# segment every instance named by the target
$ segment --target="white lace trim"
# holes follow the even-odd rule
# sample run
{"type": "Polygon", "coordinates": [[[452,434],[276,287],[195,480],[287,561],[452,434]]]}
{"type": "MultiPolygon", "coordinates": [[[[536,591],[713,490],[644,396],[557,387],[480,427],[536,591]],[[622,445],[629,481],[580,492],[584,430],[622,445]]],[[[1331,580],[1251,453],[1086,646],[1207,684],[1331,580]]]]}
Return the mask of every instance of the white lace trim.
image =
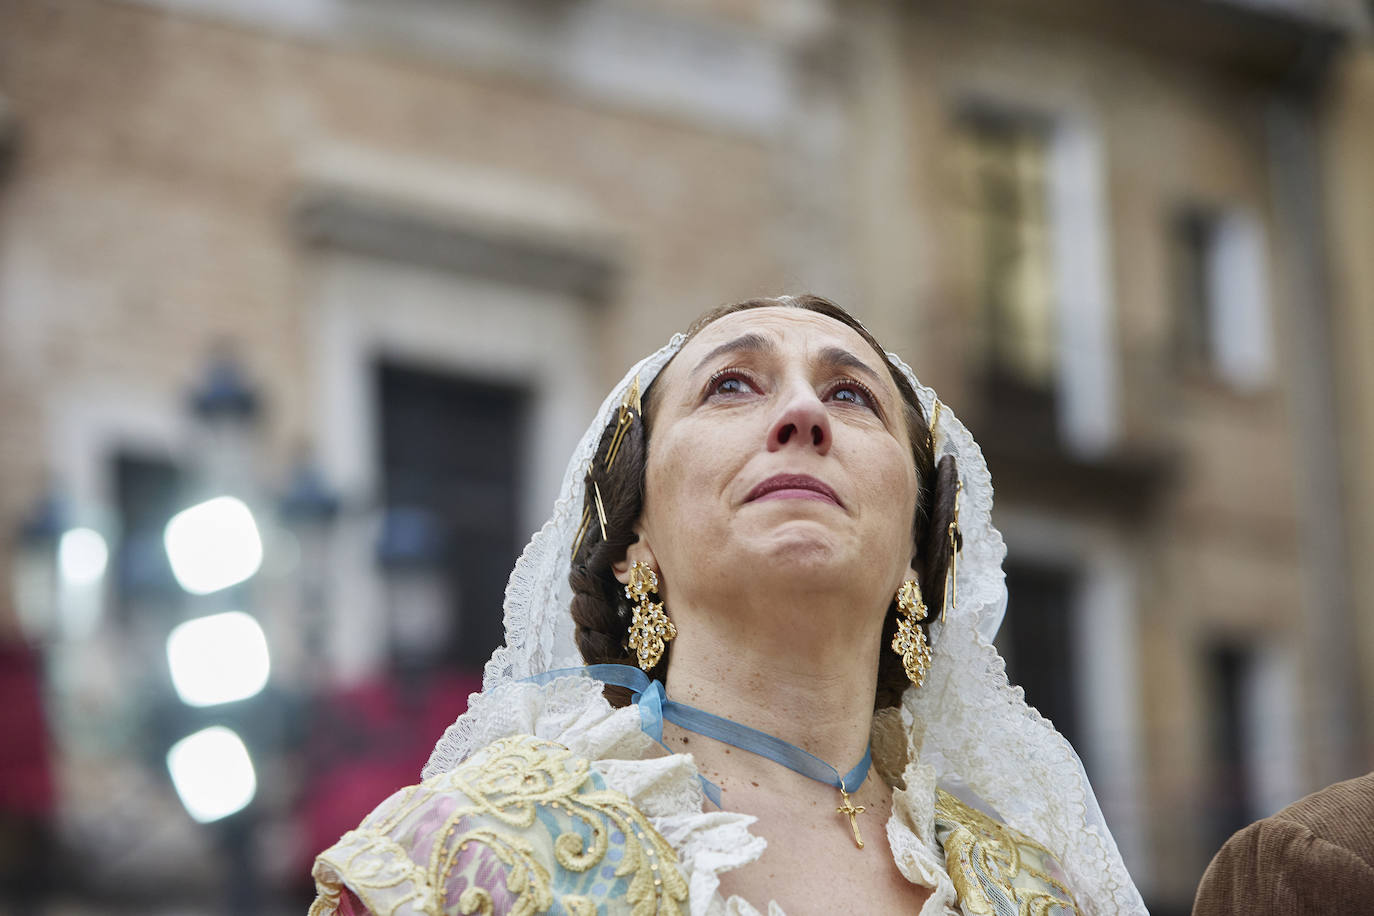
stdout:
{"type": "MultiPolygon", "coordinates": [[[[912,742],[940,779],[959,780],[996,808],[1010,824],[1045,845],[1063,865],[1085,913],[1144,914],[1147,910],[1126,871],[1080,763],[1068,743],[1007,682],[1004,664],[991,645],[1006,608],[1006,592],[1002,567],[1006,546],[991,520],[993,494],[990,476],[977,443],[948,407],[942,408],[934,432],[938,455],[955,454],[963,486],[960,520],[963,542],[957,569],[958,606],[946,623],[933,626],[934,659],[926,687],[905,694],[902,709],[912,742]]],[[[472,709],[447,730],[425,774],[450,766],[490,740],[484,733],[499,716],[483,710],[498,697],[498,688],[536,673],[581,665],[569,609],[573,595],[567,582],[571,548],[581,514],[582,482],[600,436],[633,377],[645,388],[686,339],[681,334],[633,368],[607,397],[570,460],[552,517],[527,545],[509,580],[505,605],[506,644],[495,652],[484,669],[484,694],[474,696],[472,709]]],[[[933,415],[934,391],[921,385],[901,358],[888,354],[890,362],[914,384],[928,418],[933,415]]],[[[587,710],[573,702],[567,714],[577,716],[587,710]]]]}

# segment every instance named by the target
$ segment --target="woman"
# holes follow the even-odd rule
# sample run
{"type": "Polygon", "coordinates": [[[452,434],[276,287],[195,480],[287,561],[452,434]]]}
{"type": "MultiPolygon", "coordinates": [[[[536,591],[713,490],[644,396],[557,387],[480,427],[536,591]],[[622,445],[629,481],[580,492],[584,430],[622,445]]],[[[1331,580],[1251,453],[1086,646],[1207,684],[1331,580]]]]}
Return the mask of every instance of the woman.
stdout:
{"type": "Polygon", "coordinates": [[[757,912],[1094,913],[1144,912],[1072,749],[1008,684],[991,642],[1005,606],[1001,537],[990,524],[991,486],[979,449],[962,425],[849,315],[824,299],[808,297],[748,301],[713,312],[637,366],[610,395],[571,462],[553,517],[530,543],[512,575],[506,602],[507,644],[487,664],[484,690],[438,743],[421,784],[396,794],[316,862],[318,897],[312,913],[757,912]]]}

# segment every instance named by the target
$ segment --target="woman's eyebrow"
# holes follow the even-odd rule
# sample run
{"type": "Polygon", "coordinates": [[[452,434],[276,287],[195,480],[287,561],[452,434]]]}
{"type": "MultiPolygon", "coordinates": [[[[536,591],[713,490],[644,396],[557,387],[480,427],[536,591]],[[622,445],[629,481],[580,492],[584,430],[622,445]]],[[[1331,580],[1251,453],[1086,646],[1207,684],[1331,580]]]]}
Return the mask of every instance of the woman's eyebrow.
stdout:
{"type": "Polygon", "coordinates": [[[772,353],[775,349],[773,343],[762,335],[750,332],[722,344],[711,350],[697,365],[693,371],[694,375],[699,372],[708,364],[722,355],[745,352],[754,353],[772,353]]]}
{"type": "Polygon", "coordinates": [[[881,387],[885,384],[883,378],[868,364],[863,360],[849,351],[837,346],[829,346],[820,350],[818,354],[818,362],[822,365],[832,368],[846,369],[866,376],[869,381],[881,387]]]}

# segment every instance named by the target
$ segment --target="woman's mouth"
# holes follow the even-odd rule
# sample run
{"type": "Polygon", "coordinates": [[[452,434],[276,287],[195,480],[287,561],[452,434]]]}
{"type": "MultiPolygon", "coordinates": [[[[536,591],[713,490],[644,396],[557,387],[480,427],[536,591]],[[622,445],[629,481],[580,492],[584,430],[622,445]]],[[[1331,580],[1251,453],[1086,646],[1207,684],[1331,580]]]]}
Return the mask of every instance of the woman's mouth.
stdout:
{"type": "Polygon", "coordinates": [[[843,505],[834,490],[822,481],[808,475],[794,474],[779,474],[768,478],[758,484],[751,490],[746,498],[746,502],[774,499],[810,499],[826,501],[842,507],[843,505]]]}

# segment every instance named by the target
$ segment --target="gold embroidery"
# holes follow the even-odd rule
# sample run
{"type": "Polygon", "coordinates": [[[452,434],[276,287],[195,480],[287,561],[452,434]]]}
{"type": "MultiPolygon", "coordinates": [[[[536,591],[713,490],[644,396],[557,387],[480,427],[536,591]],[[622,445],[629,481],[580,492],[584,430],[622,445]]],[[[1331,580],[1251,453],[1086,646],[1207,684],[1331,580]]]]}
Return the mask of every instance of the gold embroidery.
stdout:
{"type": "Polygon", "coordinates": [[[1049,916],[1053,914],[1076,914],[1080,912],[1069,889],[1049,872],[1056,865],[1053,855],[1042,845],[966,804],[940,789],[936,801],[937,832],[945,852],[946,866],[964,909],[975,916],[1049,916]]]}
{"type": "MultiPolygon", "coordinates": [[[[348,876],[350,885],[369,909],[380,916],[390,916],[404,904],[414,902],[416,908],[425,913],[439,914],[431,886],[422,868],[414,864],[406,850],[387,836],[360,828],[344,835],[335,849],[347,850],[343,862],[330,862],[340,873],[348,876]],[[373,892],[386,892],[384,905],[373,892]],[[399,889],[408,884],[409,890],[399,889]]],[[[319,895],[310,908],[308,916],[320,916],[334,911],[340,903],[341,888],[331,882],[321,883],[320,862],[315,869],[319,895]]]]}
{"type": "MultiPolygon", "coordinates": [[[[681,913],[689,891],[672,849],[623,793],[595,788],[588,760],[574,756],[565,746],[525,736],[512,736],[494,742],[459,768],[395,795],[320,858],[316,873],[319,896],[310,910],[313,916],[334,911],[344,882],[379,916],[395,913],[403,903],[432,916],[452,911],[446,896],[452,874],[465,850],[475,844],[486,848],[504,868],[504,885],[512,898],[504,912],[524,916],[547,911],[555,902],[554,882],[540,849],[526,834],[544,809],[577,821],[586,830],[562,829],[552,839],[553,860],[568,872],[585,873],[603,865],[615,830],[626,838],[613,876],[628,879],[625,900],[632,916],[681,913]],[[391,839],[416,830],[415,821],[443,809],[435,801],[445,796],[458,801],[433,832],[435,841],[425,864],[412,862],[411,850],[391,839]],[[327,874],[332,867],[343,881],[327,874]]],[[[491,916],[497,907],[489,889],[473,885],[459,893],[456,913],[491,916]]],[[[596,900],[581,894],[565,894],[556,900],[573,916],[596,913],[596,900]]]]}
{"type": "MultiPolygon", "coordinates": [[[[443,842],[436,844],[431,860],[431,874],[439,874],[438,897],[440,911],[445,910],[446,898],[445,889],[452,869],[459,855],[472,843],[484,845],[507,867],[506,888],[517,897],[508,912],[517,916],[527,916],[547,910],[554,901],[549,873],[538,860],[535,847],[517,836],[504,835],[494,830],[478,828],[464,833],[454,841],[451,821],[443,842]],[[441,858],[447,852],[447,864],[435,872],[435,858],[441,858]]],[[[483,916],[494,916],[494,905],[486,889],[469,887],[460,895],[458,912],[465,915],[479,913],[483,916]]]]}
{"type": "Polygon", "coordinates": [[[581,895],[567,895],[561,901],[566,911],[572,916],[596,916],[597,906],[593,900],[581,895]]]}

